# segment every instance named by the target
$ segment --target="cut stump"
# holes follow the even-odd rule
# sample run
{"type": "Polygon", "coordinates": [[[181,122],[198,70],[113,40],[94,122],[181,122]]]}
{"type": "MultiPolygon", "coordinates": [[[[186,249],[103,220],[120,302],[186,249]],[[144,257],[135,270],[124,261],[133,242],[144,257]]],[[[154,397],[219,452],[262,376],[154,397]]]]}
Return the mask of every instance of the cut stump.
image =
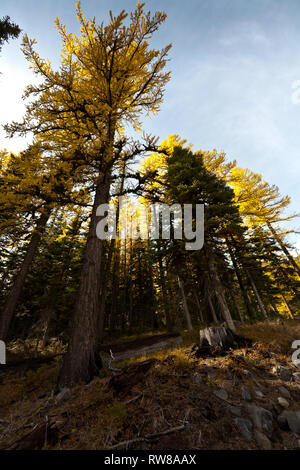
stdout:
{"type": "Polygon", "coordinates": [[[234,349],[248,347],[252,345],[252,341],[249,339],[235,334],[232,330],[227,327],[210,327],[200,330],[199,335],[199,344],[194,346],[192,350],[195,356],[198,357],[224,355],[230,348],[234,349]]]}
{"type": "Polygon", "coordinates": [[[199,344],[200,348],[205,347],[209,347],[209,346],[225,348],[233,345],[235,337],[234,333],[229,328],[225,327],[209,327],[199,331],[200,338],[200,342],[199,344]]]}

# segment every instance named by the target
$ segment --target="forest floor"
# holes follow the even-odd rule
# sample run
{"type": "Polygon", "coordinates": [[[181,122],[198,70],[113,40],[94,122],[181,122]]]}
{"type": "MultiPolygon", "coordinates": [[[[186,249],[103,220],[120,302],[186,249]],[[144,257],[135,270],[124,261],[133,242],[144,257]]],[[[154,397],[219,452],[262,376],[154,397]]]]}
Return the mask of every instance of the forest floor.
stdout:
{"type": "MultiPolygon", "coordinates": [[[[292,362],[292,342],[300,338],[300,320],[279,320],[239,327],[238,334],[253,340],[252,347],[228,350],[227,354],[196,358],[191,347],[197,342],[198,333],[190,334],[183,332],[184,344],[173,350],[153,353],[146,369],[142,364],[150,357],[138,357],[113,367],[122,368],[124,377],[128,377],[120,387],[115,387],[112,370],[106,367],[100,371],[100,375],[87,385],[77,386],[58,395],[54,392],[62,355],[55,356],[50,362],[41,363],[37,360],[32,360],[30,368],[30,348],[17,358],[25,357],[27,362],[0,367],[0,449],[108,449],[183,450],[194,449],[300,449],[300,370],[292,362]]],[[[51,353],[62,352],[53,343],[51,353]]],[[[17,345],[10,346],[16,358],[17,345]]]]}

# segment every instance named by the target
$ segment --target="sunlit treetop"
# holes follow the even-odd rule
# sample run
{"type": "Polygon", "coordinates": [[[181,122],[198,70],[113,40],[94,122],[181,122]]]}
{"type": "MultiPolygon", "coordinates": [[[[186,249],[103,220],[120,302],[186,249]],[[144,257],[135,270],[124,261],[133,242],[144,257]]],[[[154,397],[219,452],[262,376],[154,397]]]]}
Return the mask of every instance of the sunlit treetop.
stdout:
{"type": "Polygon", "coordinates": [[[78,36],[68,31],[57,17],[56,22],[57,29],[62,39],[61,62],[59,70],[54,71],[50,62],[41,58],[34,48],[36,41],[23,36],[23,51],[33,70],[42,80],[41,84],[28,86],[24,96],[35,98],[27,107],[27,111],[22,123],[13,123],[5,128],[11,136],[15,133],[23,134],[30,131],[48,141],[61,141],[66,148],[76,141],[76,145],[87,146],[91,153],[93,148],[100,154],[102,146],[107,144],[116,133],[122,133],[126,124],[130,123],[136,128],[140,128],[139,116],[142,112],[155,113],[159,110],[163,98],[164,88],[170,77],[170,72],[164,71],[171,44],[161,49],[151,49],[149,43],[152,36],[166,19],[166,13],[156,12],[153,16],[148,12],[144,12],[144,3],[138,3],[135,10],[131,13],[129,22],[125,26],[124,22],[128,15],[124,10],[116,18],[110,13],[110,23],[97,25],[95,19],[89,20],[85,18],[78,1],[76,12],[81,28],[78,36]]]}

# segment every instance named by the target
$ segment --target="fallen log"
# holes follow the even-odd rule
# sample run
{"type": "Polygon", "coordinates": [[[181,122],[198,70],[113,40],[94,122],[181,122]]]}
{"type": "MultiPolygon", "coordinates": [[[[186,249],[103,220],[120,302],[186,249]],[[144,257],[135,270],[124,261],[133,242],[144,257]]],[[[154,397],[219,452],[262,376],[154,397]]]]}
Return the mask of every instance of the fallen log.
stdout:
{"type": "Polygon", "coordinates": [[[48,419],[43,422],[35,425],[31,431],[27,433],[10,446],[8,450],[39,450],[43,448],[47,443],[54,443],[58,438],[59,427],[56,422],[48,422],[48,419]]]}
{"type": "Polygon", "coordinates": [[[123,393],[128,391],[137,384],[145,381],[145,375],[150,369],[153,366],[158,362],[156,359],[150,359],[145,361],[125,367],[119,371],[120,372],[112,376],[109,382],[109,386],[113,388],[116,393],[123,393]]]}
{"type": "Polygon", "coordinates": [[[144,356],[152,353],[158,350],[171,349],[177,347],[183,343],[183,340],[180,334],[176,332],[159,335],[151,336],[142,338],[138,338],[134,340],[130,341],[125,341],[113,344],[101,346],[100,351],[110,354],[112,353],[115,361],[117,362],[126,360],[132,357],[144,356]]]}

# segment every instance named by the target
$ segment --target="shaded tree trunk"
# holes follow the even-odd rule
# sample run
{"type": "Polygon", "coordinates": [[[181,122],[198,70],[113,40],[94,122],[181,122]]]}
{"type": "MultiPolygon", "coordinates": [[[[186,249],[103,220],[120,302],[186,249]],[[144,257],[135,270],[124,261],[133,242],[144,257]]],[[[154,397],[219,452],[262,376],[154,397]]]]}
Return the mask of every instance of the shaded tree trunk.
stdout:
{"type": "Polygon", "coordinates": [[[187,325],[187,327],[189,331],[193,331],[193,327],[192,325],[190,313],[188,307],[184,289],[181,279],[179,275],[177,275],[177,278],[178,282],[182,297],[184,311],[187,325]]]}
{"type": "Polygon", "coordinates": [[[247,268],[245,268],[245,271],[248,278],[250,282],[254,293],[259,305],[261,311],[265,319],[268,319],[268,315],[264,304],[259,293],[255,283],[252,276],[247,268]]]}
{"type": "Polygon", "coordinates": [[[167,331],[171,333],[173,329],[173,325],[171,319],[168,302],[167,297],[166,285],[164,272],[161,255],[160,257],[159,255],[159,266],[160,280],[162,292],[164,309],[165,313],[167,331]]]}
{"type": "Polygon", "coordinates": [[[209,306],[213,319],[214,323],[218,323],[218,319],[216,313],[212,298],[211,294],[208,290],[207,297],[209,306]]]}
{"type": "Polygon", "coordinates": [[[237,302],[236,298],[233,291],[231,287],[228,286],[227,288],[230,296],[232,300],[234,306],[239,318],[240,318],[240,320],[243,324],[243,320],[240,309],[237,302]]]}
{"type": "Polygon", "coordinates": [[[280,317],[280,314],[277,308],[275,303],[272,301],[270,301],[270,303],[275,314],[276,315],[279,317],[280,317]]]}
{"type": "Polygon", "coordinates": [[[295,319],[294,316],[293,312],[288,302],[283,294],[281,294],[281,296],[287,309],[290,316],[293,320],[295,319]]]}
{"type": "Polygon", "coordinates": [[[105,316],[108,285],[110,273],[111,263],[114,246],[115,239],[112,239],[109,246],[108,259],[107,257],[105,268],[105,272],[104,276],[102,280],[102,288],[100,298],[100,304],[97,330],[98,328],[98,340],[101,345],[104,333],[105,316]]]}
{"type": "Polygon", "coordinates": [[[240,288],[243,298],[246,309],[248,314],[250,318],[255,316],[249,299],[249,298],[241,276],[240,270],[237,264],[234,253],[228,240],[226,238],[226,242],[229,254],[234,268],[235,272],[240,288]]]}
{"type": "Polygon", "coordinates": [[[49,212],[45,212],[40,217],[37,223],[36,229],[33,234],[27,248],[26,254],[19,270],[14,280],[13,285],[5,303],[4,308],[1,314],[0,323],[0,339],[4,341],[6,339],[14,313],[18,303],[25,281],[27,274],[37,252],[37,249],[42,235],[44,231],[48,220],[50,216],[49,212]]]}
{"type": "Polygon", "coordinates": [[[210,273],[216,296],[222,312],[223,317],[227,324],[229,328],[233,331],[236,329],[228,307],[225,297],[225,290],[222,284],[220,279],[215,265],[210,257],[208,260],[208,265],[210,273]]]}
{"type": "Polygon", "coordinates": [[[110,184],[110,174],[108,171],[103,179],[97,184],[89,229],[81,273],[80,282],[74,309],[74,315],[72,321],[70,339],[67,352],[64,358],[62,367],[59,378],[58,385],[60,389],[66,386],[72,386],[77,383],[90,381],[98,372],[98,364],[100,365],[96,355],[97,347],[99,304],[100,280],[101,266],[103,246],[103,241],[97,237],[96,230],[97,223],[103,218],[96,215],[97,208],[101,204],[107,203],[110,184]]]}
{"type": "Polygon", "coordinates": [[[117,300],[119,288],[119,273],[120,265],[119,248],[118,243],[117,248],[115,253],[112,274],[112,280],[111,307],[109,317],[109,331],[114,331],[115,329],[117,310],[117,300]]]}
{"type": "Polygon", "coordinates": [[[201,322],[204,323],[204,318],[200,303],[196,290],[194,288],[193,293],[194,291],[194,295],[198,309],[199,314],[201,322]]]}

